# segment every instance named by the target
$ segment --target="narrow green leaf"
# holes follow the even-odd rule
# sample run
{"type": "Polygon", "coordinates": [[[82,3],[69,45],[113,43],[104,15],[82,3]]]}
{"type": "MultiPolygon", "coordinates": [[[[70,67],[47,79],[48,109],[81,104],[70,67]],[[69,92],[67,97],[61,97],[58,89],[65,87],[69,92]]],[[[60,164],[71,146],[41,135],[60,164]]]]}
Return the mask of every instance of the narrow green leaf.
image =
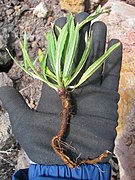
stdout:
{"type": "Polygon", "coordinates": [[[43,53],[37,53],[39,54],[33,62],[34,67],[35,66],[37,61],[39,61],[42,65],[42,61],[44,58],[45,51],[41,52],[43,53]]]}
{"type": "Polygon", "coordinates": [[[65,42],[64,49],[62,53],[61,65],[62,73],[63,71],[64,66],[67,53],[69,51],[68,47],[70,36],[70,32],[72,23],[72,19],[74,24],[74,22],[73,18],[74,18],[72,14],[70,12],[67,17],[67,32],[68,30],[66,40],[65,42]]]}
{"type": "Polygon", "coordinates": [[[78,83],[74,86],[70,86],[71,89],[77,88],[79,86],[83,83],[97,70],[104,62],[115,49],[119,47],[120,43],[117,43],[115,44],[111,47],[97,60],[90,66],[89,67],[84,73],[78,83]]]}
{"type": "Polygon", "coordinates": [[[39,59],[39,57],[38,55],[34,61],[33,62],[34,67],[36,63],[39,59]]]}
{"type": "Polygon", "coordinates": [[[6,48],[7,51],[9,55],[18,66],[24,71],[31,76],[32,76],[30,72],[23,67],[19,62],[19,61],[14,58],[11,54],[9,50],[6,48]]]}
{"type": "Polygon", "coordinates": [[[43,77],[44,77],[44,79],[46,79],[47,80],[47,77],[51,78],[52,80],[54,80],[55,82],[57,82],[56,77],[51,71],[48,67],[47,65],[48,52],[46,52],[46,54],[43,59],[42,58],[41,67],[43,71],[43,77]],[[46,77],[46,76],[48,76],[46,77]]]}
{"type": "Polygon", "coordinates": [[[101,14],[105,13],[109,13],[110,11],[110,9],[102,9],[100,5],[99,5],[97,9],[94,13],[89,15],[86,19],[79,24],[79,29],[80,29],[87,23],[93,20],[99,16],[101,14]]]}
{"type": "Polygon", "coordinates": [[[46,37],[48,46],[48,51],[49,59],[53,72],[57,71],[56,70],[55,63],[56,49],[56,38],[54,34],[53,29],[51,32],[47,33],[46,37]]]}
{"type": "MultiPolygon", "coordinates": [[[[24,33],[24,47],[26,50],[27,52],[28,48],[27,37],[26,30],[24,33]]],[[[28,66],[27,61],[24,56],[23,54],[24,63],[25,69],[28,69],[28,66]]]]}
{"type": "Polygon", "coordinates": [[[47,65],[46,70],[46,76],[47,76],[56,82],[57,82],[57,81],[56,77],[49,68],[47,65]]]}
{"type": "Polygon", "coordinates": [[[27,51],[28,49],[27,36],[26,31],[25,30],[24,35],[24,47],[27,51]]]}
{"type": "Polygon", "coordinates": [[[43,59],[41,63],[41,67],[43,71],[43,75],[44,79],[47,79],[46,74],[46,66],[48,54],[48,52],[46,52],[46,54],[43,59]]]}
{"type": "Polygon", "coordinates": [[[20,44],[23,54],[24,57],[27,62],[27,63],[31,69],[32,69],[35,74],[40,76],[39,73],[38,73],[30,59],[28,54],[26,50],[22,44],[20,40],[20,44]]]}
{"type": "Polygon", "coordinates": [[[62,29],[58,26],[56,24],[55,27],[58,31],[60,35],[62,29]]]}
{"type": "Polygon", "coordinates": [[[45,83],[52,88],[57,91],[59,89],[58,85],[54,84],[50,82],[46,79],[37,74],[31,72],[25,69],[26,68],[22,66],[11,54],[8,49],[6,49],[8,53],[10,56],[19,67],[25,72],[32,77],[40,80],[45,83]]]}
{"type": "Polygon", "coordinates": [[[33,73],[31,73],[33,78],[35,78],[39,80],[40,80],[45,83],[50,87],[57,91],[59,88],[59,86],[53,83],[52,83],[46,79],[42,78],[42,77],[37,75],[33,73]]]}
{"type": "MultiPolygon", "coordinates": [[[[74,74],[73,75],[69,81],[66,81],[68,82],[64,85],[67,86],[77,77],[77,76],[80,72],[84,66],[86,62],[92,47],[92,33],[91,31],[90,40],[86,40],[86,46],[80,61],[76,69],[75,70],[74,74]]],[[[87,34],[86,35],[87,37],[87,34]]]]}
{"type": "Polygon", "coordinates": [[[67,17],[68,30],[70,30],[72,25],[73,26],[74,26],[75,29],[74,22],[74,18],[72,14],[72,13],[69,12],[68,16],[67,17]]]}
{"type": "Polygon", "coordinates": [[[101,11],[101,5],[99,5],[96,10],[96,13],[100,13],[101,11]]]}
{"type": "Polygon", "coordinates": [[[62,78],[61,62],[62,57],[62,53],[64,49],[64,47],[66,40],[68,31],[67,30],[68,26],[67,28],[67,22],[62,29],[60,34],[59,35],[56,45],[56,65],[55,63],[56,69],[56,75],[57,81],[59,86],[61,87],[63,86],[61,78],[62,78]]]}
{"type": "MultiPolygon", "coordinates": [[[[38,73],[30,59],[28,54],[26,50],[24,48],[22,44],[21,45],[22,51],[26,59],[28,64],[34,73],[31,72],[31,73],[33,76],[33,77],[41,80],[47,84],[54,89],[55,87],[55,90],[57,86],[54,84],[48,81],[48,80],[45,75],[45,73],[43,73],[44,76],[43,77],[38,73]]],[[[45,61],[44,65],[46,62],[47,54],[45,57],[44,63],[45,61]]]]}
{"type": "Polygon", "coordinates": [[[64,64],[63,77],[64,84],[66,83],[67,79],[71,77],[73,70],[73,63],[75,56],[78,44],[79,38],[79,27],[78,23],[75,28],[74,26],[74,23],[71,24],[70,35],[69,40],[67,48],[65,60],[64,64]]]}

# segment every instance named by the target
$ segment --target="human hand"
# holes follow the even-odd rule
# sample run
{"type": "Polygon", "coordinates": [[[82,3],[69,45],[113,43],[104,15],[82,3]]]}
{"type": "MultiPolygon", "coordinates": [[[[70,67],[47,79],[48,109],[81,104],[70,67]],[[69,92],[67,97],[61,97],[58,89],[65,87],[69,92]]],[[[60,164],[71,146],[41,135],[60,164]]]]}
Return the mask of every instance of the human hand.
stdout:
{"type": "MultiPolygon", "coordinates": [[[[116,136],[117,116],[117,103],[119,99],[119,96],[117,92],[122,55],[122,46],[121,46],[111,54],[110,58],[106,61],[104,71],[102,74],[102,67],[80,88],[72,93],[77,106],[77,114],[70,120],[70,130],[67,139],[68,142],[72,142],[72,146],[77,149],[71,154],[72,158],[94,158],[98,156],[106,150],[113,152],[114,142],[116,136]]],[[[61,108],[61,102],[59,97],[55,92],[45,85],[43,87],[42,94],[37,111],[30,110],[18,92],[14,88],[4,87],[0,88],[0,96],[6,109],[8,110],[10,116],[13,132],[31,160],[37,163],[44,164],[62,164],[61,160],[55,154],[50,145],[52,137],[58,133],[60,124],[59,115],[61,108]]],[[[87,67],[104,53],[105,49],[106,31],[106,27],[104,23],[100,22],[96,22],[92,25],[93,35],[93,47],[86,65],[87,67]]],[[[85,32],[90,28],[88,23],[81,31],[79,47],[78,48],[78,61],[84,48],[84,40],[85,32]]],[[[87,17],[87,13],[76,15],[76,21],[80,21],[87,17]]],[[[65,18],[61,18],[56,21],[57,26],[63,26],[65,22],[65,18]]],[[[113,40],[109,42],[109,46],[113,45],[118,40],[113,40]]]]}

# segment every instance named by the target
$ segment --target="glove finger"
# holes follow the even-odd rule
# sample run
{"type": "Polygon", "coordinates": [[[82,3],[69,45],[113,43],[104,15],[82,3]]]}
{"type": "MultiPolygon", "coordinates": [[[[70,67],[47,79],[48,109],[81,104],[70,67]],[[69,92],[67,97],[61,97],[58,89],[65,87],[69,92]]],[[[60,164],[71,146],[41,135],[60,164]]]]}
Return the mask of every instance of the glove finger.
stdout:
{"type": "MultiPolygon", "coordinates": [[[[118,89],[120,74],[121,65],[122,61],[122,43],[109,57],[106,61],[105,64],[104,73],[103,71],[102,80],[102,87],[117,91],[118,89]]],[[[108,47],[108,48],[115,44],[119,42],[119,40],[115,39],[113,39],[109,42],[108,47]]]]}
{"type": "MultiPolygon", "coordinates": [[[[89,56],[89,60],[88,60],[86,65],[86,69],[100,57],[104,54],[106,41],[106,37],[107,29],[106,25],[102,22],[100,21],[95,22],[92,26],[91,29],[93,31],[92,40],[92,49],[89,56]]],[[[89,78],[88,82],[89,84],[93,84],[99,86],[100,86],[101,82],[101,76],[103,67],[102,66],[89,78]]]]}
{"type": "Polygon", "coordinates": [[[57,28],[58,25],[58,27],[63,28],[63,27],[66,23],[67,19],[66,17],[61,17],[59,18],[55,21],[55,24],[56,26],[54,26],[54,30],[57,37],[59,36],[59,32],[57,28]]]}
{"type": "Polygon", "coordinates": [[[30,110],[23,98],[20,94],[20,93],[15,90],[15,88],[11,87],[4,86],[0,88],[0,98],[3,103],[5,109],[8,111],[11,121],[11,123],[14,123],[19,122],[19,119],[24,115],[26,111],[30,110]],[[15,121],[13,122],[12,121],[13,119],[15,121]]]}
{"type": "MultiPolygon", "coordinates": [[[[89,32],[91,22],[90,22],[86,24],[81,28],[79,36],[79,39],[78,46],[75,59],[74,62],[74,66],[77,67],[77,66],[80,61],[84,51],[85,47],[85,36],[86,32],[89,32]]],[[[85,12],[82,12],[76,15],[75,16],[75,24],[80,23],[84,20],[89,16],[89,14],[85,12]]],[[[76,79],[76,81],[78,81],[83,73],[85,69],[83,68],[76,79]]]]}
{"type": "MultiPolygon", "coordinates": [[[[79,39],[77,51],[78,51],[76,57],[76,61],[77,65],[79,63],[85,48],[85,36],[86,32],[88,32],[90,27],[90,23],[92,22],[90,22],[86,24],[81,28],[79,36],[79,39]]],[[[75,16],[75,21],[76,25],[78,22],[79,24],[89,16],[89,14],[85,12],[82,12],[78,14],[75,16]]]]}

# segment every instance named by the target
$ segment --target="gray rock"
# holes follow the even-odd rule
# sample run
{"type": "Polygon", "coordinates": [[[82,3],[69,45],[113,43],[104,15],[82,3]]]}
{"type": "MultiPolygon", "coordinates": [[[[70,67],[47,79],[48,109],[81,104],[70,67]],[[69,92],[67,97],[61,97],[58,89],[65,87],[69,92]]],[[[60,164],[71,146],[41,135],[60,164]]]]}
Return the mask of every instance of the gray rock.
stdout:
{"type": "Polygon", "coordinates": [[[6,27],[4,27],[2,32],[4,33],[2,34],[7,34],[8,31],[6,27]]]}
{"type": "Polygon", "coordinates": [[[29,5],[25,4],[24,4],[21,9],[21,13],[24,13],[22,12],[26,11],[30,9],[29,5]]]}
{"type": "Polygon", "coordinates": [[[13,86],[13,84],[12,80],[8,77],[6,73],[0,73],[0,87],[5,86],[13,86]]]}
{"type": "Polygon", "coordinates": [[[22,7],[17,10],[16,15],[17,17],[22,16],[22,15],[25,11],[29,11],[30,9],[29,5],[25,4],[23,5],[22,6],[22,7]]]}
{"type": "Polygon", "coordinates": [[[11,127],[8,113],[6,112],[7,113],[3,113],[1,114],[0,112],[0,149],[2,149],[2,148],[5,144],[7,140],[7,138],[8,140],[11,134],[11,127]]]}
{"type": "Polygon", "coordinates": [[[0,22],[0,27],[2,27],[4,23],[5,22],[0,22]]]}
{"type": "Polygon", "coordinates": [[[11,4],[15,5],[14,6],[19,4],[20,2],[17,0],[11,0],[11,4]]]}
{"type": "Polygon", "coordinates": [[[2,9],[0,9],[0,16],[2,16],[2,9]]]}
{"type": "Polygon", "coordinates": [[[17,163],[16,170],[23,169],[21,168],[25,169],[23,168],[28,168],[30,164],[30,162],[24,150],[23,151],[22,147],[18,154],[18,158],[17,163]]]}
{"type": "Polygon", "coordinates": [[[4,3],[8,3],[10,1],[8,0],[4,0],[4,3]]]}
{"type": "Polygon", "coordinates": [[[8,16],[12,14],[14,11],[13,9],[8,9],[7,8],[6,13],[8,16]]]}
{"type": "Polygon", "coordinates": [[[29,40],[30,42],[34,41],[35,37],[34,35],[30,35],[29,40]]]}
{"type": "Polygon", "coordinates": [[[0,43],[0,72],[8,72],[8,65],[10,69],[11,65],[12,67],[13,61],[9,55],[8,54],[6,50],[7,47],[10,51],[12,54],[14,39],[14,34],[12,33],[8,33],[9,29],[10,31],[14,30],[12,28],[14,27],[10,26],[8,30],[8,26],[7,28],[3,28],[3,33],[4,34],[0,35],[1,42],[0,43]]]}
{"type": "Polygon", "coordinates": [[[38,0],[28,0],[29,3],[33,4],[37,4],[38,2],[38,0]]]}
{"type": "Polygon", "coordinates": [[[48,10],[45,3],[43,2],[42,2],[36,6],[33,12],[33,14],[37,16],[39,18],[45,18],[47,16],[48,10]]]}
{"type": "Polygon", "coordinates": [[[0,72],[8,72],[11,67],[13,64],[13,60],[11,59],[6,51],[0,51],[0,72]]]}
{"type": "MultiPolygon", "coordinates": [[[[2,148],[5,144],[8,138],[10,137],[11,133],[11,127],[9,119],[9,115],[8,114],[2,107],[2,103],[0,101],[0,107],[1,105],[0,112],[0,149],[2,149],[2,148]]],[[[12,80],[8,77],[6,73],[0,73],[0,87],[5,86],[13,86],[13,84],[12,80]]]]}
{"type": "Polygon", "coordinates": [[[4,41],[3,43],[4,39],[2,35],[0,35],[0,49],[3,49],[4,47],[4,41]]]}
{"type": "MultiPolygon", "coordinates": [[[[8,21],[10,23],[13,21],[14,17],[15,16],[9,16],[8,21]]],[[[13,27],[13,26],[12,25],[12,27],[13,27]]]]}
{"type": "Polygon", "coordinates": [[[0,21],[3,21],[3,18],[0,14],[0,21]]]}

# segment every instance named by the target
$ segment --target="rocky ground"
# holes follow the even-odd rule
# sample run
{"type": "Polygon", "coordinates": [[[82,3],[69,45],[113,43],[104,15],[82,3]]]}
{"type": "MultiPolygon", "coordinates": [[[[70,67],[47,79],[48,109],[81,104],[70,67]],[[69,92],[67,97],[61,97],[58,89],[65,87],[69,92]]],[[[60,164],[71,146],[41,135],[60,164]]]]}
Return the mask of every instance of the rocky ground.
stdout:
{"type": "Polygon", "coordinates": [[[125,3],[126,2],[120,1],[115,1],[111,0],[105,5],[111,5],[112,7],[112,11],[110,15],[108,16],[103,15],[98,19],[103,21],[107,24],[108,30],[108,39],[115,38],[116,38],[120,39],[123,44],[123,59],[121,73],[119,89],[120,97],[118,113],[119,111],[119,124],[117,128],[117,137],[115,143],[115,152],[119,160],[120,165],[120,169],[121,179],[124,180],[135,180],[135,159],[133,158],[135,154],[135,98],[135,93],[134,89],[135,85],[135,74],[134,70],[135,64],[135,7],[125,3]]]}
{"type": "MultiPolygon", "coordinates": [[[[36,108],[40,96],[40,92],[42,85],[42,83],[29,77],[18,68],[9,57],[5,50],[6,46],[21,62],[22,58],[22,54],[19,47],[18,41],[18,37],[22,39],[24,31],[27,31],[30,58],[34,58],[37,54],[37,48],[41,47],[41,48],[45,47],[45,34],[50,28],[55,19],[66,14],[66,10],[70,10],[77,11],[95,8],[101,1],[103,4],[107,1],[93,0],[86,4],[82,3],[84,1],[74,1],[77,4],[72,4],[73,1],[49,0],[44,1],[36,0],[0,0],[0,72],[7,72],[7,74],[3,73],[0,74],[0,86],[6,85],[13,86],[22,94],[28,104],[32,108],[36,108]],[[41,3],[39,2],[46,2],[43,4],[43,12],[40,10],[34,11],[35,7],[41,3]],[[73,7],[77,7],[78,8],[73,10],[73,7]]],[[[108,16],[103,16],[98,20],[103,20],[108,25],[108,38],[118,38],[123,42],[124,48],[124,54],[120,85],[119,91],[122,97],[119,106],[119,115],[120,113],[118,132],[118,136],[116,140],[116,152],[119,158],[121,166],[121,180],[134,180],[135,175],[134,172],[135,163],[133,159],[135,143],[134,131],[135,113],[134,108],[135,100],[134,87],[135,83],[134,72],[134,65],[135,61],[134,57],[135,47],[135,8],[130,5],[135,5],[134,0],[127,0],[123,1],[115,0],[110,0],[109,2],[112,7],[112,13],[108,16]],[[128,161],[128,157],[130,157],[130,163],[124,163],[128,161]],[[124,2],[130,3],[128,5],[124,2]]],[[[13,136],[8,114],[4,109],[1,103],[0,110],[0,179],[5,180],[10,180],[13,173],[16,169],[28,167],[28,163],[27,159],[22,149],[16,141],[13,136]]]]}

